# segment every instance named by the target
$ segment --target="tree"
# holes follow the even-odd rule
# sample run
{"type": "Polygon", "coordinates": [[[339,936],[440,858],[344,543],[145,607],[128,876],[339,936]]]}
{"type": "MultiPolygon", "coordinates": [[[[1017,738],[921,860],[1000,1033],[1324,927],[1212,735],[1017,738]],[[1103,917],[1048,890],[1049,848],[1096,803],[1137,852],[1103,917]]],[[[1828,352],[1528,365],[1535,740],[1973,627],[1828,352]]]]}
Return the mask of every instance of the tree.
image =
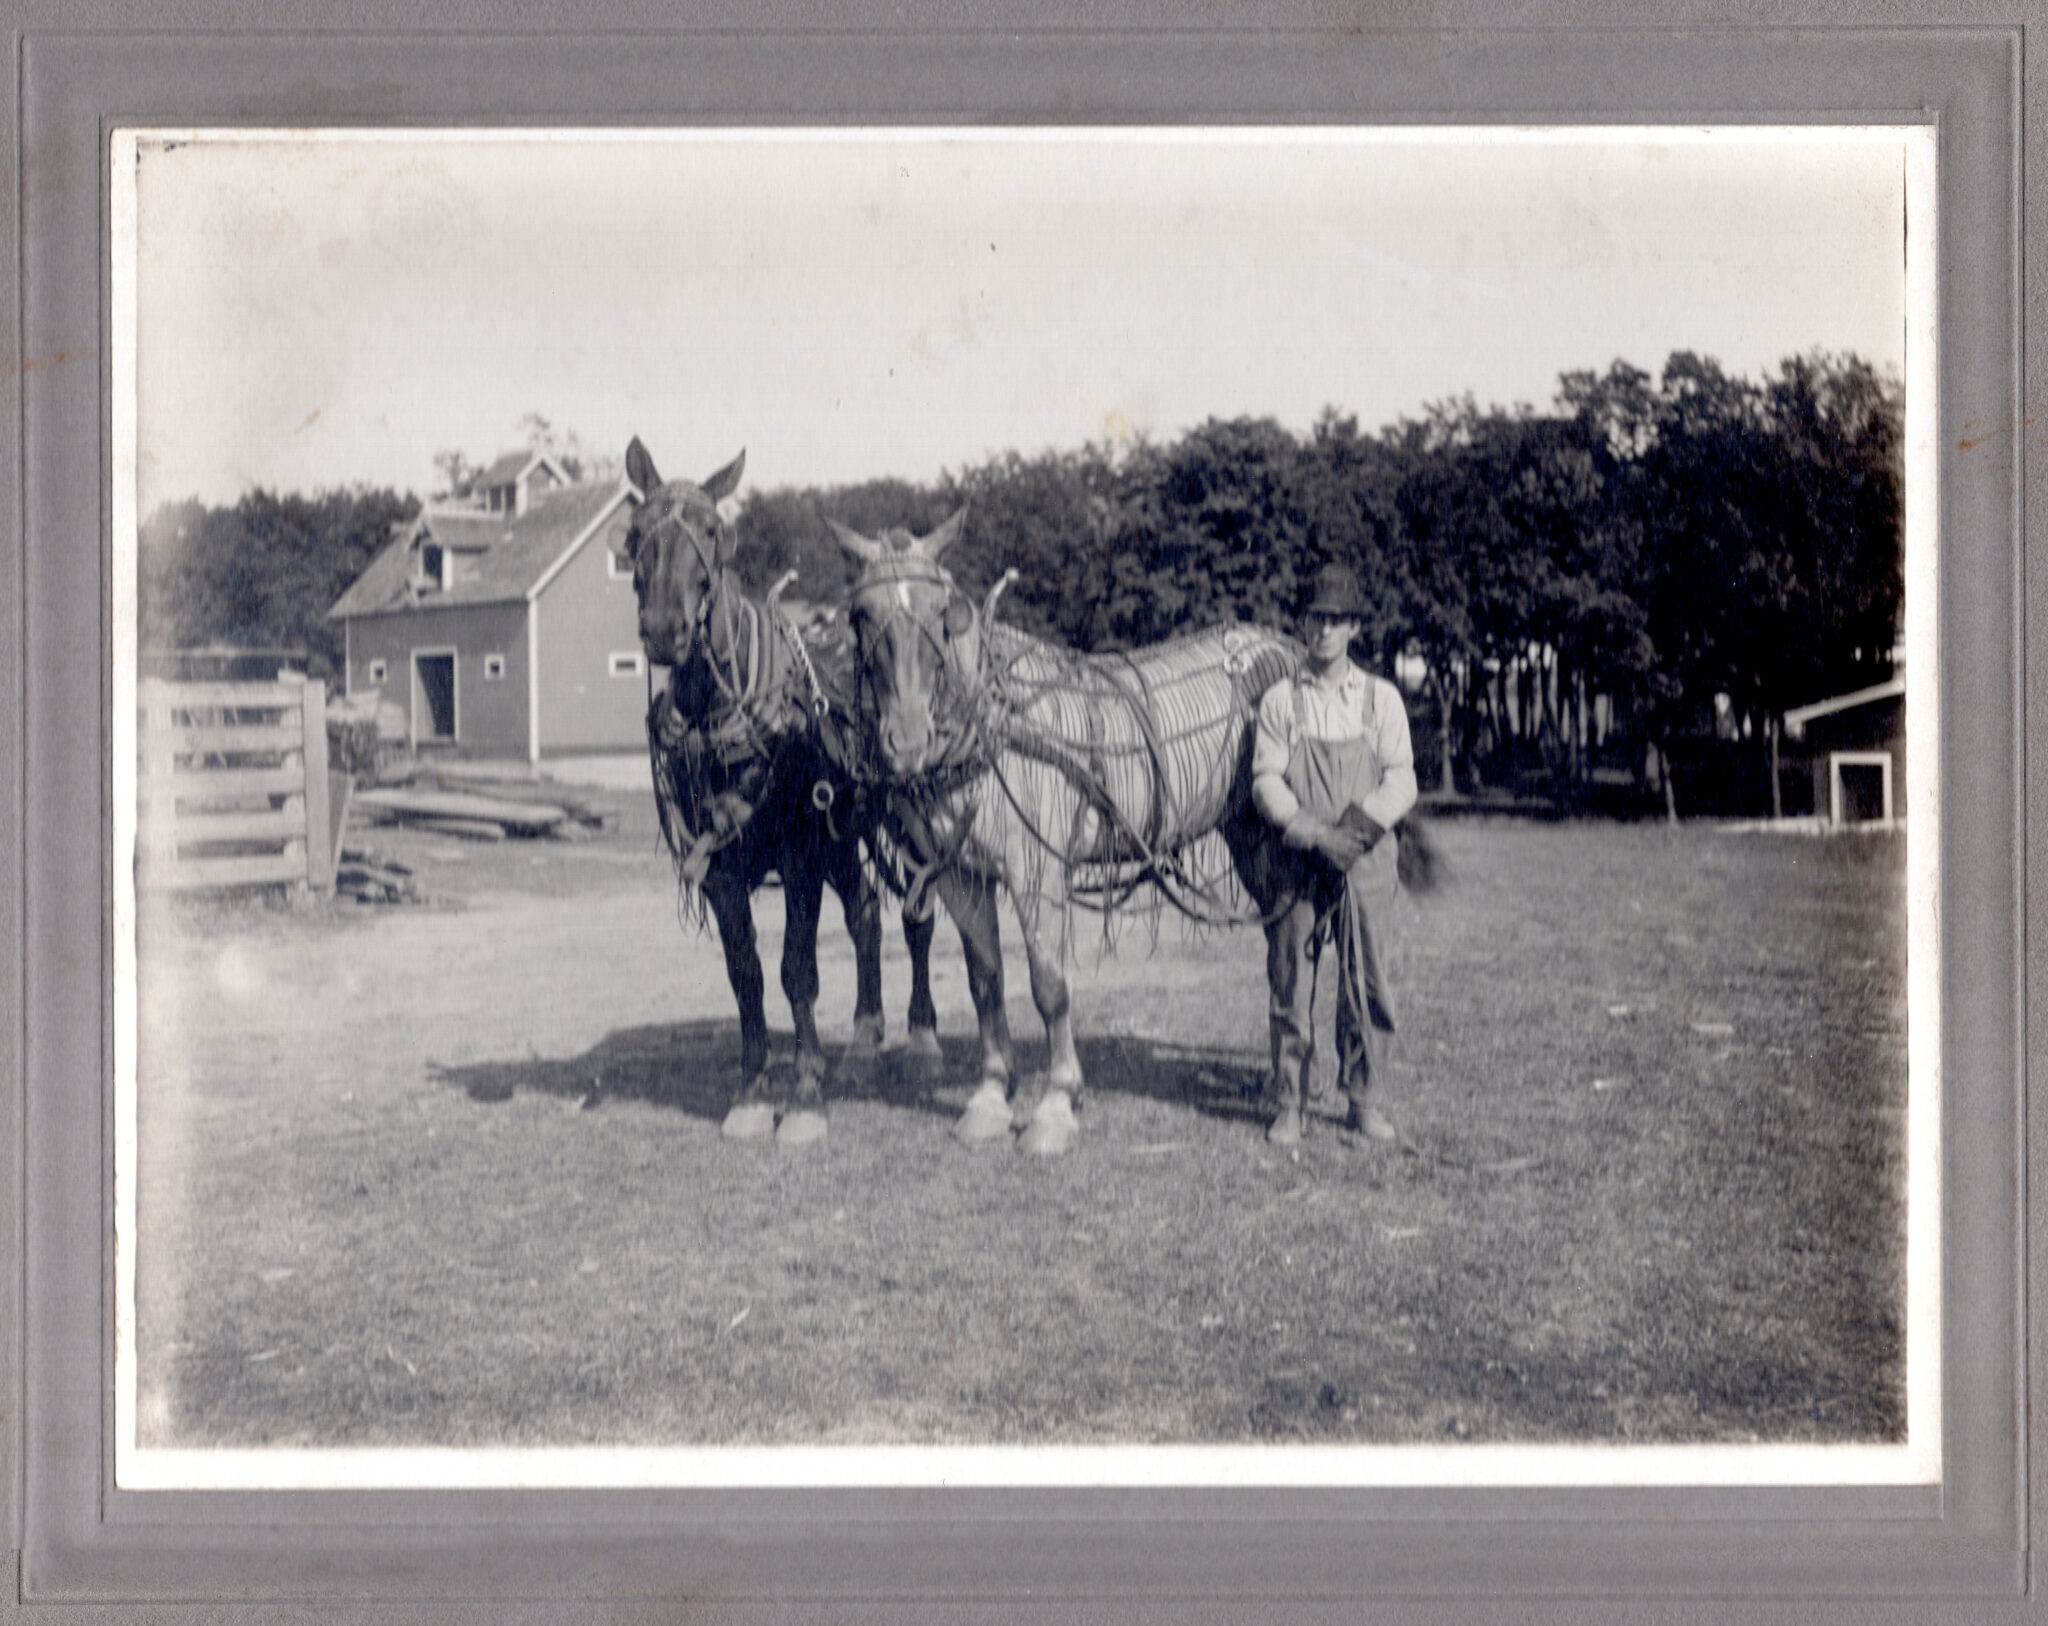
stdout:
{"type": "Polygon", "coordinates": [[[1900,458],[1902,402],[1897,388],[1860,360],[1813,356],[1790,359],[1760,384],[1730,377],[1711,360],[1680,351],[1666,362],[1650,444],[1637,461],[1643,588],[1660,684],[1656,713],[1660,737],[1704,728],[1724,695],[1740,734],[1754,740],[1768,764],[1771,801],[1776,806],[1778,720],[1789,706],[1888,677],[1903,593],[1900,458]]]}
{"type": "Polygon", "coordinates": [[[480,467],[472,463],[460,449],[444,449],[434,454],[433,462],[441,477],[441,486],[433,495],[440,499],[463,499],[470,494],[476,478],[482,471],[480,467]]]}
{"type": "Polygon", "coordinates": [[[868,535],[901,526],[921,535],[930,532],[951,513],[945,492],[892,477],[825,489],[787,487],[751,492],[742,502],[736,524],[740,542],[733,566],[750,591],[764,591],[789,569],[799,572],[792,596],[816,602],[842,602],[852,582],[852,570],[826,524],[827,516],[868,535]]]}
{"type": "Polygon", "coordinates": [[[1036,635],[1077,643],[1086,637],[1086,604],[1079,588],[1104,542],[1115,511],[1116,467],[1107,449],[1093,444],[1075,452],[1046,452],[1028,459],[1012,451],[946,477],[941,483],[942,507],[967,506],[966,530],[948,560],[962,587],[981,594],[1011,568],[1018,574],[1003,600],[1004,615],[1036,635]]]}
{"type": "Polygon", "coordinates": [[[1356,572],[1369,607],[1359,637],[1380,669],[1388,672],[1413,639],[1397,574],[1401,521],[1397,498],[1400,460],[1382,441],[1359,434],[1356,419],[1326,407],[1314,426],[1301,460],[1302,505],[1308,533],[1305,575],[1324,562],[1342,563],[1356,572]]]}
{"type": "Polygon", "coordinates": [[[1279,625],[1290,620],[1311,541],[1300,444],[1271,419],[1209,420],[1164,450],[1140,446],[1119,470],[1112,503],[1098,525],[1099,547],[1074,581],[1088,609],[1074,632],[1084,648],[1128,648],[1230,618],[1279,625]]]}
{"type": "Polygon", "coordinates": [[[390,539],[394,528],[418,515],[418,499],[386,489],[354,488],[302,496],[253,491],[231,507],[207,508],[190,501],[156,510],[139,530],[140,618],[144,642],[151,647],[190,648],[214,645],[308,651],[312,674],[326,677],[339,669],[344,654],[341,630],[325,621],[326,612],[390,539]]]}

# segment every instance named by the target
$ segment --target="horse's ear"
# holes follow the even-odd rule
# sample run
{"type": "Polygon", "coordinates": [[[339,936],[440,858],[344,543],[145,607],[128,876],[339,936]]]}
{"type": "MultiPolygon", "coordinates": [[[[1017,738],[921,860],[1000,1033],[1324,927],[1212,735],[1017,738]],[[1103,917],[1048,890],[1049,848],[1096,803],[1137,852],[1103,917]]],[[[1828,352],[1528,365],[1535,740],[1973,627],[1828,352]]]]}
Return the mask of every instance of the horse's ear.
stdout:
{"type": "Polygon", "coordinates": [[[701,482],[701,488],[714,503],[720,502],[731,496],[738,486],[744,468],[745,454],[743,449],[734,460],[701,482]]]}
{"type": "Polygon", "coordinates": [[[652,494],[662,483],[651,456],[636,435],[627,447],[625,463],[628,478],[639,491],[643,499],[652,494]]]}
{"type": "Polygon", "coordinates": [[[929,558],[936,559],[962,535],[968,508],[964,504],[924,540],[923,550],[929,558]]]}
{"type": "Polygon", "coordinates": [[[862,564],[870,564],[881,560],[887,551],[882,543],[868,538],[828,517],[827,523],[842,549],[862,564]]]}

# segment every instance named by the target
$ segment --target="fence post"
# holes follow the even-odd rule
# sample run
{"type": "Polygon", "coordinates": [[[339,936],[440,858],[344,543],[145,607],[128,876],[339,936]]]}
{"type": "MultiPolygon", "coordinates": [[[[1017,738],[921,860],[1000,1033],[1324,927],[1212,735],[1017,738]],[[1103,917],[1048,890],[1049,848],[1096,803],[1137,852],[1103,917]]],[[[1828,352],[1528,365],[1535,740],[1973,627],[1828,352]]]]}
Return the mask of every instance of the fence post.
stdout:
{"type": "Polygon", "coordinates": [[[178,850],[176,808],[167,785],[158,784],[174,771],[172,689],[163,679],[145,678],[139,684],[138,843],[143,869],[174,864],[178,850]]]}
{"type": "Polygon", "coordinates": [[[323,681],[311,679],[304,684],[301,711],[303,730],[303,760],[305,775],[306,854],[308,884],[315,893],[324,897],[333,891],[335,868],[329,802],[328,756],[323,681]]]}

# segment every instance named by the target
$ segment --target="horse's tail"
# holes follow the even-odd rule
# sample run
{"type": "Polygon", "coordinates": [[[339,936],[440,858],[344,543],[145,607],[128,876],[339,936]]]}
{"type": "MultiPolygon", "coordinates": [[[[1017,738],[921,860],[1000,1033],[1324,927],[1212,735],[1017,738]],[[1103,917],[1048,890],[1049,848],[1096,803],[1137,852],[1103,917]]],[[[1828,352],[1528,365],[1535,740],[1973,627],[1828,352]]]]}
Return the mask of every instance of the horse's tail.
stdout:
{"type": "Polygon", "coordinates": [[[1400,884],[1411,892],[1425,894],[1435,891],[1450,879],[1450,867],[1428,821],[1419,813],[1412,810],[1396,824],[1395,832],[1398,842],[1397,870],[1400,884]]]}

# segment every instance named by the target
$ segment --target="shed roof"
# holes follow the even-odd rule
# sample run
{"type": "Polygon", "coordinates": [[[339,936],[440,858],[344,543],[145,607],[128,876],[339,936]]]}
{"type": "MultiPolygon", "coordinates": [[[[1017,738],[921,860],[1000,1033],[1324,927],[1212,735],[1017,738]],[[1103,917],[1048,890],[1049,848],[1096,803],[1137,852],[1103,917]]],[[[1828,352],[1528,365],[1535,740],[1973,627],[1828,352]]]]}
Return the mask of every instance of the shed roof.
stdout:
{"type": "Polygon", "coordinates": [[[426,509],[413,522],[395,528],[393,538],[327,613],[330,620],[403,609],[518,601],[530,598],[568,553],[572,553],[633,493],[625,482],[590,482],[540,492],[524,515],[490,514],[470,509],[426,509]],[[448,588],[417,592],[412,587],[414,547],[428,538],[462,555],[466,566],[448,588]]]}
{"type": "Polygon", "coordinates": [[[1807,723],[1816,719],[1881,701],[1903,697],[1905,693],[1905,679],[1902,673],[1883,683],[1789,710],[1783,715],[1786,732],[1795,739],[1801,736],[1807,723]]]}

